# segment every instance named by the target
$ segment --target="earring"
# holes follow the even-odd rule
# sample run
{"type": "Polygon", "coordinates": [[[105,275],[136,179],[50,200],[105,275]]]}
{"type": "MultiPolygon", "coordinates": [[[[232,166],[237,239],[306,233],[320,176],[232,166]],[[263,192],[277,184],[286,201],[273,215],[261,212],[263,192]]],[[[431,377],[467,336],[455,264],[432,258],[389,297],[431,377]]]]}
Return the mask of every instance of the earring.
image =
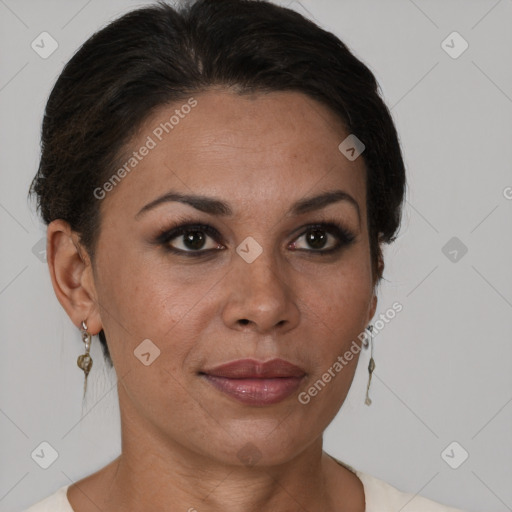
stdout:
{"type": "Polygon", "coordinates": [[[84,320],[81,324],[82,327],[81,329],[82,335],[82,340],[85,344],[85,354],[80,355],[77,360],[77,366],[83,370],[85,375],[84,388],[84,398],[86,392],[87,378],[93,363],[92,359],[89,353],[90,349],[91,337],[90,333],[87,330],[87,326],[84,320]]]}
{"type": "Polygon", "coordinates": [[[372,402],[369,396],[369,391],[372,375],[373,372],[376,366],[373,357],[373,335],[372,333],[373,329],[373,325],[369,325],[366,329],[367,329],[368,333],[363,344],[366,350],[369,345],[367,338],[368,337],[370,338],[371,350],[371,356],[370,361],[368,367],[369,374],[369,378],[366,393],[365,404],[369,406],[372,402]]]}

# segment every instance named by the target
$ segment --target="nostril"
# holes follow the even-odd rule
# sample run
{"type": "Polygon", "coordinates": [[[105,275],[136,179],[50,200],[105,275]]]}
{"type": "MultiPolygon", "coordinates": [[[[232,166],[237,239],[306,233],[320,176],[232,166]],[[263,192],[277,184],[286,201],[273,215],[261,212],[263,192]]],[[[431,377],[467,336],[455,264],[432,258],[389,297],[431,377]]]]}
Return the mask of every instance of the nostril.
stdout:
{"type": "Polygon", "coordinates": [[[241,324],[246,325],[249,323],[249,320],[245,319],[241,319],[240,322],[241,324]]]}

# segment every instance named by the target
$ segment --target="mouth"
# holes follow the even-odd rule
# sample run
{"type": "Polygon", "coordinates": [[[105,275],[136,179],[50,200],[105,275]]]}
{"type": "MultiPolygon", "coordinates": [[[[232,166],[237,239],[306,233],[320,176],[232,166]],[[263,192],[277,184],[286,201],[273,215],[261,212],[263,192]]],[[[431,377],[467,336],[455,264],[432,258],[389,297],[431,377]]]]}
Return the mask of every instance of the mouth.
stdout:
{"type": "Polygon", "coordinates": [[[265,362],[261,362],[250,359],[242,359],[198,372],[202,377],[217,390],[244,404],[255,406],[263,406],[278,403],[284,400],[296,391],[306,374],[302,368],[282,359],[275,359],[265,362]]]}

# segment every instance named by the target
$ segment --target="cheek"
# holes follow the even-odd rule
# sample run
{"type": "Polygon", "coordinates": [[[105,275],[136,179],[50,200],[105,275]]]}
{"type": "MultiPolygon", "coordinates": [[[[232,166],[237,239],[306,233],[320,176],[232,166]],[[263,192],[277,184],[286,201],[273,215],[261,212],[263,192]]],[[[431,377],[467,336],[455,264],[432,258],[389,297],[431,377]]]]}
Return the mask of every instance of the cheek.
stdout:
{"type": "MultiPolygon", "coordinates": [[[[148,339],[157,346],[161,356],[165,357],[169,370],[180,367],[180,363],[197,340],[201,331],[205,328],[208,318],[204,313],[214,295],[213,288],[220,276],[213,272],[200,272],[199,267],[184,269],[183,265],[173,264],[162,255],[149,258],[127,248],[115,255],[112,250],[104,252],[98,266],[100,270],[97,281],[98,300],[111,354],[120,369],[126,368],[134,363],[133,353],[144,340],[148,339]]],[[[109,247],[117,247],[114,242],[109,247]]]]}
{"type": "Polygon", "coordinates": [[[303,327],[314,342],[315,350],[310,352],[315,377],[320,378],[323,373],[333,366],[337,359],[348,351],[355,352],[349,355],[342,372],[335,372],[337,376],[328,386],[339,390],[349,384],[357,365],[361,335],[366,327],[373,293],[370,267],[363,257],[348,259],[320,279],[319,275],[314,281],[307,279],[300,285],[303,290],[302,321],[303,327]]]}
{"type": "Polygon", "coordinates": [[[342,261],[339,265],[322,271],[322,275],[316,274],[314,278],[307,279],[302,283],[303,297],[307,307],[317,314],[318,318],[334,331],[345,330],[349,332],[354,328],[358,328],[365,322],[373,294],[370,265],[362,255],[342,261]]]}
{"type": "Polygon", "coordinates": [[[362,348],[361,335],[365,330],[372,294],[371,281],[364,265],[356,265],[341,271],[336,279],[332,279],[321,289],[310,287],[308,295],[308,303],[304,305],[305,318],[303,320],[314,341],[314,350],[309,349],[311,371],[299,400],[308,413],[305,425],[314,428],[325,428],[336,414],[346,398],[355,374],[362,348]]]}

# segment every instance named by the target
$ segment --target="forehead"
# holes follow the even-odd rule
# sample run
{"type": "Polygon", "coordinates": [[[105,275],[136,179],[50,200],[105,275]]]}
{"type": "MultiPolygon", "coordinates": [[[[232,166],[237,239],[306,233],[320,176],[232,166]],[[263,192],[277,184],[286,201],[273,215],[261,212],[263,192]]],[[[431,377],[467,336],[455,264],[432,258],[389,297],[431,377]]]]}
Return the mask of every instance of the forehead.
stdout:
{"type": "Polygon", "coordinates": [[[130,143],[127,151],[121,159],[121,165],[135,158],[137,162],[108,196],[108,208],[124,207],[137,211],[156,196],[170,189],[188,193],[213,195],[245,207],[253,202],[264,208],[276,201],[292,202],[319,189],[343,188],[357,199],[362,208],[365,200],[365,169],[362,157],[350,162],[337,147],[349,135],[340,119],[326,106],[299,92],[281,92],[241,94],[224,90],[210,90],[160,108],[146,120],[130,143]]]}

